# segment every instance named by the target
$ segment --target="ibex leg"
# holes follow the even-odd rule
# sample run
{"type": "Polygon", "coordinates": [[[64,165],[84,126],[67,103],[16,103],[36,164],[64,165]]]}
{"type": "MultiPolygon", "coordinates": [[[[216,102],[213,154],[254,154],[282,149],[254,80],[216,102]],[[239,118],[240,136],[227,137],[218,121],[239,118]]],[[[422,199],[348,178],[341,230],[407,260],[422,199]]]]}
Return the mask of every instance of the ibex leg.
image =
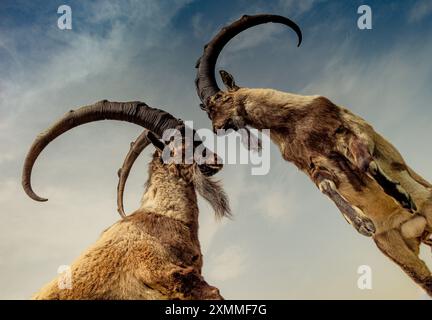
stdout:
{"type": "Polygon", "coordinates": [[[359,208],[350,204],[338,191],[334,182],[328,179],[323,179],[317,183],[319,189],[333,201],[348,222],[349,223],[354,226],[357,231],[361,234],[370,237],[375,233],[376,229],[373,222],[368,218],[364,214],[359,208]]]}
{"type": "Polygon", "coordinates": [[[410,239],[406,241],[398,230],[393,229],[391,230],[374,236],[374,239],[378,248],[387,256],[396,263],[417,283],[426,291],[428,295],[432,296],[432,276],[430,271],[426,265],[418,256],[418,250],[419,240],[410,239]]]}
{"type": "Polygon", "coordinates": [[[194,268],[190,267],[178,267],[169,274],[169,278],[170,278],[174,286],[174,291],[177,292],[183,296],[188,299],[209,300],[222,300],[223,298],[220,294],[218,289],[208,284],[198,272],[194,268]]]}
{"type": "Polygon", "coordinates": [[[410,195],[400,184],[382,170],[377,161],[374,160],[373,156],[370,152],[367,144],[358,138],[353,138],[350,144],[350,148],[349,149],[357,167],[364,172],[370,174],[389,196],[393,198],[404,208],[414,213],[418,210],[410,195]]]}

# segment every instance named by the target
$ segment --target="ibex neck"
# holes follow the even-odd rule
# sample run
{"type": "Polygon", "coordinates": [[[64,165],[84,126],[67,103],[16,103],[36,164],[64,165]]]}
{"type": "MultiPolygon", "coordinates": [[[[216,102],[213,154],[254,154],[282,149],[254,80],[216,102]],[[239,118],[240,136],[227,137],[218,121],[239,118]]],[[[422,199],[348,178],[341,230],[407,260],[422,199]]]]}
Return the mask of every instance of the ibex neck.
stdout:
{"type": "Polygon", "coordinates": [[[238,101],[242,101],[246,119],[246,123],[258,129],[271,129],[283,127],[290,125],[295,125],[295,121],[300,121],[308,115],[308,111],[313,106],[314,102],[319,96],[307,96],[288,93],[270,89],[253,89],[243,88],[238,91],[238,101]]]}
{"type": "Polygon", "coordinates": [[[162,170],[162,172],[153,172],[149,180],[147,190],[142,199],[141,209],[150,210],[154,212],[183,222],[189,224],[198,224],[198,213],[197,198],[193,184],[187,182],[175,175],[170,173],[166,170],[162,170]]]}

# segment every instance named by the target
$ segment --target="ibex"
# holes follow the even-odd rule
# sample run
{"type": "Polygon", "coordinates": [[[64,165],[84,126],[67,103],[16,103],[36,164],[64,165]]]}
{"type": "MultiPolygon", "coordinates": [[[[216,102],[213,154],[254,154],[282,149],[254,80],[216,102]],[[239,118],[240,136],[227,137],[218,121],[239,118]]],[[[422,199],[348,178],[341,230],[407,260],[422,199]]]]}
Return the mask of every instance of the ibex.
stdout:
{"type": "MultiPolygon", "coordinates": [[[[166,145],[160,138],[166,129],[176,129],[183,133],[185,129],[182,121],[161,110],[152,108],[141,102],[110,102],[105,100],[70,112],[36,138],[25,159],[22,182],[25,192],[33,199],[39,201],[47,201],[34,193],[31,186],[31,172],[37,157],[50,142],[68,130],[86,123],[102,120],[121,120],[140,125],[145,129],[131,148],[120,171],[119,192],[123,192],[120,186],[125,182],[138,150],[142,151],[150,142],[157,148],[148,169],[148,179],[140,208],[126,218],[122,205],[120,211],[124,218],[107,229],[96,242],[81,255],[71,266],[72,289],[60,289],[56,278],[40,290],[33,298],[38,299],[222,299],[218,289],[207,284],[200,273],[203,261],[198,238],[198,211],[196,191],[209,201],[219,218],[230,214],[228,199],[220,184],[210,178],[223,167],[214,153],[206,149],[205,161],[194,161],[178,163],[162,161],[162,151],[166,145]]],[[[175,158],[178,154],[182,160],[188,142],[182,133],[180,145],[169,150],[175,158]]],[[[199,141],[192,146],[201,145],[199,141]]]]}
{"type": "Polygon", "coordinates": [[[418,256],[420,242],[431,244],[430,235],[432,231],[432,185],[421,177],[408,166],[396,148],[378,133],[364,120],[343,107],[339,107],[323,96],[305,96],[268,89],[239,87],[229,73],[222,70],[220,73],[227,90],[223,91],[218,87],[215,77],[215,67],[218,56],[228,41],[244,30],[263,23],[274,22],[287,25],[297,33],[299,46],[302,39],[301,30],[294,22],[282,16],[261,14],[263,15],[245,16],[224,28],[205,46],[203,54],[197,62],[197,77],[195,81],[198,95],[202,103],[201,108],[206,111],[212,122],[214,130],[223,129],[237,130],[241,128],[253,127],[257,129],[270,129],[270,139],[277,144],[284,159],[293,163],[302,171],[307,174],[323,193],[332,199],[347,220],[363,235],[372,236],[379,249],[394,261],[416,282],[432,296],[432,275],[426,265],[418,256]]]}

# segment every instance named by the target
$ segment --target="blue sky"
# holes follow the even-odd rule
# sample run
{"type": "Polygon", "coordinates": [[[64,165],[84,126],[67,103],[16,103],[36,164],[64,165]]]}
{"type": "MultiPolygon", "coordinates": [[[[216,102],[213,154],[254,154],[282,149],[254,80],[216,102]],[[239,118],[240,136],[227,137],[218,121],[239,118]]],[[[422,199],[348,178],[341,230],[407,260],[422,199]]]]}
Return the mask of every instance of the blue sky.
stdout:
{"type": "MultiPolygon", "coordinates": [[[[142,100],[155,107],[161,107],[181,118],[194,121],[196,127],[211,127],[207,117],[199,108],[194,86],[195,63],[204,45],[219,28],[244,14],[267,12],[285,15],[295,20],[303,29],[304,41],[300,48],[295,47],[295,33],[281,26],[267,25],[251,29],[230,42],[221,55],[217,66],[233,73],[239,85],[251,87],[269,87],[302,94],[320,94],[364,117],[381,133],[396,145],[410,165],[431,182],[432,176],[429,145],[432,94],[430,87],[432,76],[432,1],[291,1],[148,1],[1,1],[0,10],[0,205],[3,222],[0,226],[0,298],[27,298],[43,284],[55,276],[58,265],[71,263],[104,229],[118,219],[115,202],[116,173],[130,143],[141,132],[138,127],[113,122],[92,124],[66,134],[49,146],[37,163],[34,174],[35,188],[51,200],[41,205],[27,198],[20,188],[21,165],[28,148],[36,135],[69,109],[103,99],[123,101],[142,100]],[[73,29],[65,32],[57,28],[57,9],[63,3],[72,7],[73,29]],[[357,7],[362,4],[370,5],[373,12],[373,30],[357,29],[357,7]]],[[[200,234],[205,258],[204,272],[208,282],[218,286],[225,298],[418,298],[423,294],[398,268],[378,251],[372,241],[357,234],[344,220],[333,204],[322,195],[310,181],[293,166],[283,161],[277,149],[271,146],[271,170],[267,176],[251,176],[247,165],[227,166],[221,176],[232,201],[234,221],[215,222],[207,205],[201,202],[200,234]],[[362,291],[357,288],[357,267],[364,264],[371,265],[374,277],[373,290],[362,291]]],[[[126,210],[131,211],[138,207],[145,179],[150,150],[137,161],[126,190],[126,210]]],[[[421,252],[431,266],[430,250],[421,252]]]]}

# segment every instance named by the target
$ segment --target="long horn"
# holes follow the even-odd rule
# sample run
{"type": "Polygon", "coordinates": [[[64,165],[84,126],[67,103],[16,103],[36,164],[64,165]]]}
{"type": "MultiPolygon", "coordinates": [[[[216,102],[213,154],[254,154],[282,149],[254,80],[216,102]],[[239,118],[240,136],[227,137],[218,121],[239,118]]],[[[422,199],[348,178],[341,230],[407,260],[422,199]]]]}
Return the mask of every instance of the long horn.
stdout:
{"type": "Polygon", "coordinates": [[[147,134],[148,130],[144,129],[144,131],[135,141],[131,143],[130,149],[124,161],[122,166],[118,172],[119,179],[117,189],[117,198],[118,212],[122,217],[126,217],[124,210],[124,204],[123,200],[125,185],[129,175],[131,169],[135,161],[143,150],[150,144],[150,140],[147,138],[147,134]]]}
{"type": "Polygon", "coordinates": [[[215,67],[218,56],[225,45],[234,37],[243,31],[254,26],[270,22],[283,24],[293,29],[296,33],[298,37],[298,46],[300,46],[302,39],[302,34],[298,25],[291,20],[283,16],[266,14],[260,14],[251,16],[245,15],[238,20],[223,28],[221,30],[204,48],[204,53],[198,61],[196,67],[198,69],[195,81],[197,92],[205,110],[209,98],[220,91],[215,78],[215,67]]]}
{"type": "Polygon", "coordinates": [[[157,135],[162,136],[165,130],[174,128],[183,122],[166,112],[149,106],[142,102],[137,101],[131,102],[112,102],[104,100],[95,104],[82,107],[76,110],[72,110],[66,114],[50,128],[38,135],[31,147],[25,159],[22,176],[22,185],[28,196],[37,201],[47,201],[47,199],[39,197],[33,190],[31,184],[31,175],[34,164],[39,155],[50,142],[65,132],[80,125],[91,122],[105,120],[115,120],[124,121],[136,124],[154,132],[157,135]]]}
{"type": "MultiPolygon", "coordinates": [[[[133,143],[132,141],[128,154],[126,156],[122,166],[118,171],[118,175],[119,179],[117,189],[117,199],[118,211],[122,218],[126,217],[124,209],[124,193],[125,187],[130,171],[136,160],[145,148],[151,143],[152,143],[148,137],[149,130],[145,129],[144,130],[133,143]]],[[[198,165],[199,170],[203,173],[204,176],[210,176],[214,174],[220,170],[222,161],[216,154],[217,160],[214,166],[212,163],[202,164],[198,165]]],[[[202,143],[200,139],[198,141],[194,141],[194,147],[196,147],[202,143]]],[[[193,130],[193,135],[196,139],[198,137],[195,130],[193,130]]],[[[186,128],[182,126],[182,128],[186,128]]],[[[207,152],[209,151],[207,148],[207,152]]]]}

